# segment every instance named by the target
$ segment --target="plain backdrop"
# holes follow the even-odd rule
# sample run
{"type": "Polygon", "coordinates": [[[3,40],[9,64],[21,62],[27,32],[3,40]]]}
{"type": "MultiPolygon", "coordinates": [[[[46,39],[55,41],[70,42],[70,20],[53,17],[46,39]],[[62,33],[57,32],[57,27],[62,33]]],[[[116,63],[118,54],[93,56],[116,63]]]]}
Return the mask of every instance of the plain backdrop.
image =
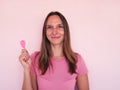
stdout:
{"type": "Polygon", "coordinates": [[[73,50],[81,54],[83,57],[85,61],[89,71],[89,76],[90,90],[120,90],[120,0],[0,0],[0,90],[21,90],[23,78],[23,69],[18,59],[21,49],[20,43],[19,43],[22,39],[26,40],[27,44],[26,48],[27,48],[30,54],[37,50],[37,52],[40,48],[41,38],[41,34],[43,23],[44,20],[47,14],[51,11],[58,11],[62,13],[66,18],[68,22],[70,27],[71,37],[71,43],[73,50]]]}

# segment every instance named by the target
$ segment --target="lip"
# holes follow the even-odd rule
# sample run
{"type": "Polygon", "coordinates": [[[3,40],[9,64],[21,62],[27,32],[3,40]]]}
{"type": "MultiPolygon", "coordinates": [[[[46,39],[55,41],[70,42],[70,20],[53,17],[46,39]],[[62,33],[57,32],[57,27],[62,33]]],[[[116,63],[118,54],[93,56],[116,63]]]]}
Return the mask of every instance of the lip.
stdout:
{"type": "Polygon", "coordinates": [[[60,38],[60,36],[54,36],[50,38],[56,39],[60,38]]]}

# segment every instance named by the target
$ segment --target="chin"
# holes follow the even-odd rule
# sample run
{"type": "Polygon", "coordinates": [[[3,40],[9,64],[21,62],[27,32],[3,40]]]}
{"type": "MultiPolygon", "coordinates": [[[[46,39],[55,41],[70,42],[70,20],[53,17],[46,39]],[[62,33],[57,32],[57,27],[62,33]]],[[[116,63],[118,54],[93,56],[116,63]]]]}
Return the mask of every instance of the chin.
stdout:
{"type": "Polygon", "coordinates": [[[60,42],[53,42],[50,44],[55,45],[62,45],[64,43],[60,42]]]}

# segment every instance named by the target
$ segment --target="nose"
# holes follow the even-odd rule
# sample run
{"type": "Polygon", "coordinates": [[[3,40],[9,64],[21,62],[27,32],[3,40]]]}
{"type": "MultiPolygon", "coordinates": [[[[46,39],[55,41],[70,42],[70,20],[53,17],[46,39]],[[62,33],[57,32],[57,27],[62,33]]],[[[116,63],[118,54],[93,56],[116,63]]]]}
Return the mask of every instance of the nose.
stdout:
{"type": "Polygon", "coordinates": [[[54,35],[57,34],[57,28],[53,28],[52,32],[54,35]]]}

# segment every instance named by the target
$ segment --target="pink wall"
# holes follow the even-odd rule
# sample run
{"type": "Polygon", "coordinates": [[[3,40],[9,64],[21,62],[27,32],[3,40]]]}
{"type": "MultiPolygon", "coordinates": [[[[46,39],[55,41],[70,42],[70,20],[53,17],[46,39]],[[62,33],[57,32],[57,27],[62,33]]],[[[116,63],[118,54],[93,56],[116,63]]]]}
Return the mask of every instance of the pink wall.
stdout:
{"type": "Polygon", "coordinates": [[[18,60],[18,57],[20,53],[21,48],[19,44],[19,41],[24,38],[27,42],[27,47],[30,53],[34,51],[39,50],[39,46],[41,39],[41,30],[43,21],[48,12],[56,10],[60,11],[67,19],[69,23],[71,31],[71,37],[73,49],[78,52],[82,54],[89,69],[90,89],[91,90],[120,90],[120,85],[119,87],[120,81],[120,26],[120,1],[118,0],[67,0],[69,1],[61,0],[0,0],[0,55],[0,90],[21,90],[22,81],[23,75],[23,70],[21,65],[18,60]]]}

